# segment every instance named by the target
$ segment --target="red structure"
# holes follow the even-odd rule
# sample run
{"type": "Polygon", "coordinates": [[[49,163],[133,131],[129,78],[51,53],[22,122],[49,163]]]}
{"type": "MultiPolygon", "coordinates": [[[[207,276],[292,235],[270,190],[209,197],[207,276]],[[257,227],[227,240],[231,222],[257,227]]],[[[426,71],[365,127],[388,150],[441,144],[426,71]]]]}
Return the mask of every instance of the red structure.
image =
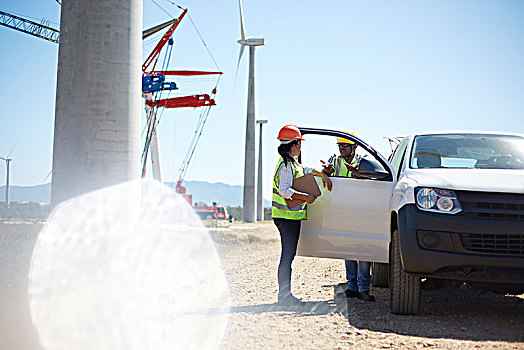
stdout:
{"type": "Polygon", "coordinates": [[[186,193],[186,187],[182,186],[181,181],[178,181],[176,187],[176,193],[182,196],[192,207],[202,220],[224,220],[231,221],[227,209],[223,206],[217,206],[215,202],[212,206],[193,206],[192,201],[192,195],[186,193]]]}

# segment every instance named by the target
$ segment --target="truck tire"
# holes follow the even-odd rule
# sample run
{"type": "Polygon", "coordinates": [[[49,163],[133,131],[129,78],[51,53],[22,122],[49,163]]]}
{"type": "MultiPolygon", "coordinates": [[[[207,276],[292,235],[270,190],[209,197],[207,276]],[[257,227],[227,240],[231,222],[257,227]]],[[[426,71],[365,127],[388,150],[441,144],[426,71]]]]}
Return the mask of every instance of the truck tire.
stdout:
{"type": "Polygon", "coordinates": [[[389,281],[390,293],[390,305],[391,313],[405,315],[414,315],[418,313],[420,302],[420,292],[421,280],[419,276],[412,276],[405,273],[401,264],[399,241],[400,240],[398,230],[395,230],[393,234],[390,255],[390,277],[389,281]]]}
{"type": "Polygon", "coordinates": [[[374,262],[376,263],[372,263],[372,285],[375,287],[379,287],[384,288],[389,286],[389,268],[388,264],[384,263],[378,263],[374,262]]]}

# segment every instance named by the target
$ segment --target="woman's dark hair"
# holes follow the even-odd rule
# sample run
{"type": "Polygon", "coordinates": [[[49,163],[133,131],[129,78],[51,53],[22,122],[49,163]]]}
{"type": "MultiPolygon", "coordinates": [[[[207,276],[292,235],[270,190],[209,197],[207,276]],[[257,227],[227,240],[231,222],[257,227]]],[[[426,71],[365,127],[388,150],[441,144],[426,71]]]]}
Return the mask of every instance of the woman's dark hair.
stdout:
{"type": "Polygon", "coordinates": [[[294,145],[298,144],[299,140],[295,140],[287,144],[282,144],[278,146],[278,152],[283,159],[284,161],[285,166],[287,166],[288,161],[294,163],[295,163],[295,159],[289,154],[289,152],[294,145]]]}

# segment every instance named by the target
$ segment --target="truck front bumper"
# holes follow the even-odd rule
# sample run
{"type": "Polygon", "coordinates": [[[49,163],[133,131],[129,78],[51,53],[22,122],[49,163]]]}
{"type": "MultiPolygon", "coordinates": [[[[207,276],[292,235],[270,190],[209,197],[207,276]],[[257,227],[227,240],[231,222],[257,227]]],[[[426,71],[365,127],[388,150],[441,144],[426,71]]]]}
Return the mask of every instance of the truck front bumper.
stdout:
{"type": "Polygon", "coordinates": [[[486,218],[474,218],[457,215],[452,215],[424,212],[417,209],[415,204],[405,206],[399,210],[398,219],[401,259],[404,270],[408,273],[432,277],[464,280],[471,281],[492,281],[512,283],[524,283],[524,222],[517,220],[486,218]]]}

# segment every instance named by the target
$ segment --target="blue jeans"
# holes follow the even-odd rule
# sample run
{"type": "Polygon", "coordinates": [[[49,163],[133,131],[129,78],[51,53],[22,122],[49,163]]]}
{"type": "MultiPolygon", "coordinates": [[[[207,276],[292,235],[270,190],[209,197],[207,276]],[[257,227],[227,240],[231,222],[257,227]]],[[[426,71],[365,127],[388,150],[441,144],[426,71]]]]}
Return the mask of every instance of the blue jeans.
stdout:
{"type": "Polygon", "coordinates": [[[370,262],[359,261],[351,260],[345,260],[347,283],[347,287],[349,290],[361,292],[365,291],[369,291],[369,287],[371,280],[370,270],[371,264],[370,262]]]}

